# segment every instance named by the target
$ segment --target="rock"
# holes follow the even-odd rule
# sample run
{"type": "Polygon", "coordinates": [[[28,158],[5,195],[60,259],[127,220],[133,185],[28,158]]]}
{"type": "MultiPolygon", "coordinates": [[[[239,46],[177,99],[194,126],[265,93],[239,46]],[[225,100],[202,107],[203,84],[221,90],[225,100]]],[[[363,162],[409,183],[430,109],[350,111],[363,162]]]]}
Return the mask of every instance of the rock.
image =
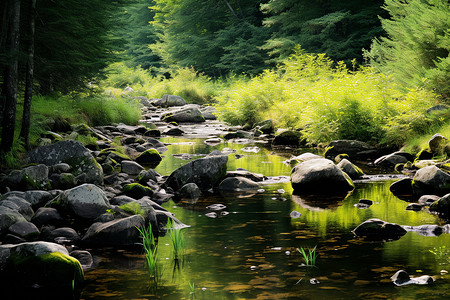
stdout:
{"type": "Polygon", "coordinates": [[[405,157],[404,156],[393,153],[392,154],[386,155],[383,156],[375,160],[374,165],[379,166],[394,168],[397,164],[403,164],[408,162],[409,160],[405,157]]]}
{"type": "Polygon", "coordinates": [[[411,196],[413,195],[413,191],[412,184],[413,180],[410,178],[403,178],[391,184],[390,189],[390,190],[394,195],[399,196],[411,196]]]}
{"type": "Polygon", "coordinates": [[[57,189],[63,189],[63,190],[72,188],[76,186],[77,184],[77,180],[75,176],[73,174],[69,173],[63,173],[59,174],[52,174],[50,177],[52,188],[57,189]]]}
{"type": "Polygon", "coordinates": [[[360,236],[376,240],[380,240],[384,239],[393,240],[397,239],[406,234],[407,231],[401,226],[397,224],[393,223],[389,223],[378,219],[370,219],[365,221],[359,225],[352,231],[356,236],[360,236]]]}
{"type": "Polygon", "coordinates": [[[31,222],[33,223],[39,228],[44,225],[60,226],[63,222],[64,224],[64,220],[58,211],[54,208],[40,207],[36,212],[34,216],[32,217],[31,222]]]}
{"type": "Polygon", "coordinates": [[[185,132],[182,130],[178,128],[170,128],[166,130],[161,134],[165,135],[176,136],[180,136],[184,134],[185,132]]]}
{"type": "Polygon", "coordinates": [[[423,206],[417,203],[410,203],[406,208],[406,210],[417,211],[421,211],[423,207],[423,206]]]}
{"type": "Polygon", "coordinates": [[[166,185],[174,189],[175,191],[179,189],[184,185],[188,183],[195,183],[201,191],[206,191],[217,186],[226,176],[226,165],[228,160],[228,156],[212,156],[212,157],[196,159],[177,169],[170,175],[166,181],[166,185]]]}
{"type": "Polygon", "coordinates": [[[72,215],[80,218],[93,220],[105,212],[111,207],[104,192],[99,188],[92,184],[84,184],[77,187],[65,191],[53,200],[51,205],[55,205],[62,208],[72,215]]]}
{"type": "Polygon", "coordinates": [[[260,182],[265,180],[266,179],[264,175],[256,173],[253,173],[246,170],[238,170],[234,171],[227,171],[226,173],[226,177],[244,177],[251,180],[255,182],[260,182]]]}
{"type": "Polygon", "coordinates": [[[445,195],[437,201],[431,204],[429,208],[430,212],[433,212],[441,215],[447,218],[450,218],[450,194],[447,194],[445,195]]]}
{"type": "Polygon", "coordinates": [[[207,120],[216,120],[218,112],[216,108],[212,106],[207,106],[205,107],[200,109],[200,110],[202,114],[206,121],[207,120]]]}
{"type": "Polygon", "coordinates": [[[428,143],[430,150],[433,154],[437,155],[441,155],[444,151],[445,146],[447,143],[448,139],[439,133],[435,133],[430,139],[428,143]]]}
{"type": "Polygon", "coordinates": [[[122,195],[114,197],[110,200],[110,204],[113,205],[120,206],[131,202],[135,202],[137,200],[128,196],[122,195]]]}
{"type": "Polygon", "coordinates": [[[90,252],[83,250],[75,250],[71,252],[70,251],[70,255],[79,261],[83,269],[90,268],[93,264],[93,258],[90,252]]]}
{"type": "Polygon", "coordinates": [[[154,168],[155,167],[160,163],[162,159],[160,154],[159,153],[156,149],[148,149],[142,153],[136,158],[136,162],[143,165],[150,165],[154,168]]]}
{"type": "Polygon", "coordinates": [[[138,174],[137,179],[140,184],[144,185],[150,180],[157,182],[158,181],[157,177],[160,177],[160,174],[159,174],[155,171],[152,169],[147,170],[149,171],[142,171],[142,172],[138,174]]]}
{"type": "Polygon", "coordinates": [[[403,226],[404,229],[409,232],[415,232],[423,236],[437,236],[441,235],[444,231],[444,230],[441,226],[435,225],[422,225],[418,226],[403,226]]]}
{"type": "Polygon", "coordinates": [[[121,163],[121,172],[131,175],[138,175],[141,171],[145,170],[139,163],[132,161],[127,160],[123,160],[121,163]]]}
{"type": "Polygon", "coordinates": [[[201,195],[201,191],[195,183],[188,183],[184,185],[179,189],[179,190],[175,192],[175,199],[178,200],[187,200],[190,204],[195,204],[201,195]]]}
{"type": "Polygon", "coordinates": [[[10,189],[22,191],[32,189],[49,189],[50,187],[48,176],[48,167],[42,164],[37,165],[28,167],[21,170],[15,170],[11,172],[7,175],[0,178],[0,191],[7,187],[10,189]]]}
{"type": "Polygon", "coordinates": [[[321,158],[323,159],[315,159],[303,162],[298,165],[292,170],[291,177],[291,183],[295,194],[345,194],[352,190],[354,187],[352,180],[343,172],[330,160],[321,158]]]}
{"type": "Polygon", "coordinates": [[[297,156],[291,158],[289,161],[290,164],[294,164],[291,162],[298,163],[299,163],[314,159],[320,159],[324,158],[322,156],[307,152],[297,156]]]}
{"type": "Polygon", "coordinates": [[[0,205],[0,236],[1,236],[7,232],[9,227],[14,224],[18,222],[26,222],[26,219],[16,210],[3,206],[0,205]]]}
{"type": "Polygon", "coordinates": [[[415,196],[416,195],[432,194],[437,195],[444,195],[450,192],[450,175],[442,170],[435,166],[428,166],[417,171],[413,179],[412,185],[415,196]]]}
{"type": "Polygon", "coordinates": [[[252,134],[248,132],[240,130],[236,131],[238,132],[230,132],[224,135],[223,138],[227,140],[234,139],[247,139],[252,137],[252,134]]]}
{"type": "Polygon", "coordinates": [[[430,276],[426,275],[414,278],[411,278],[406,271],[402,270],[398,270],[391,278],[391,279],[395,285],[400,286],[411,284],[417,284],[422,285],[427,284],[431,284],[434,282],[434,278],[430,276]]]}
{"type": "Polygon", "coordinates": [[[372,204],[373,206],[373,202],[372,200],[364,199],[360,199],[358,203],[354,205],[356,207],[362,209],[366,209],[370,207],[372,204]]]}
{"type": "Polygon", "coordinates": [[[141,228],[145,226],[145,219],[140,215],[134,215],[126,218],[119,219],[104,223],[95,223],[91,225],[82,240],[83,244],[91,246],[101,247],[118,246],[130,246],[143,242],[139,232],[136,227],[141,228]]]}
{"type": "Polygon", "coordinates": [[[43,242],[29,242],[16,245],[0,245],[0,276],[2,283],[10,287],[14,287],[29,288],[36,285],[48,288],[59,288],[62,286],[74,288],[78,288],[84,280],[84,276],[82,268],[79,262],[74,258],[69,256],[65,247],[53,243],[43,242]]]}
{"type": "Polygon", "coordinates": [[[254,126],[255,131],[256,130],[258,130],[265,134],[269,134],[274,132],[274,129],[273,120],[269,119],[258,123],[254,126]]]}
{"type": "Polygon", "coordinates": [[[29,241],[37,239],[40,233],[39,229],[32,223],[27,221],[21,221],[14,224],[9,227],[9,233],[10,233],[21,238],[29,241]]]}
{"type": "Polygon", "coordinates": [[[169,194],[165,192],[166,191],[162,189],[159,191],[154,192],[152,196],[151,195],[151,200],[161,205],[163,203],[168,201],[174,196],[173,194],[169,194]]]}
{"type": "Polygon", "coordinates": [[[82,174],[86,174],[85,181],[86,183],[101,184],[103,183],[103,173],[102,169],[91,154],[88,149],[83,146],[81,142],[70,140],[62,141],[48,146],[39,147],[27,153],[27,162],[32,163],[44,164],[50,166],[60,163],[65,163],[69,164],[75,176],[82,174]]]}
{"type": "Polygon", "coordinates": [[[2,205],[3,201],[9,201],[13,203],[17,206],[17,211],[28,221],[30,221],[34,213],[33,208],[32,210],[31,204],[24,199],[16,196],[9,196],[5,198],[3,199],[5,200],[0,201],[0,205],[2,205]]]}
{"type": "Polygon", "coordinates": [[[160,137],[161,135],[161,131],[158,129],[151,129],[147,131],[144,134],[144,136],[151,137],[160,137]]]}
{"type": "Polygon", "coordinates": [[[190,107],[178,110],[177,110],[164,114],[161,118],[163,121],[168,122],[205,122],[205,119],[199,109],[194,107],[190,107]]]}
{"type": "Polygon", "coordinates": [[[38,208],[42,206],[53,198],[53,197],[50,193],[46,191],[36,190],[29,190],[31,191],[26,191],[24,194],[24,199],[31,204],[32,208],[34,209],[38,208]]]}
{"type": "Polygon", "coordinates": [[[155,106],[159,106],[164,108],[178,106],[182,106],[186,105],[186,101],[181,97],[174,95],[169,95],[165,94],[161,99],[158,99],[152,103],[155,106]]]}
{"type": "Polygon", "coordinates": [[[132,183],[124,186],[122,193],[127,196],[131,197],[135,199],[139,199],[146,196],[152,196],[153,192],[151,188],[142,185],[137,183],[132,183]]]}
{"type": "Polygon", "coordinates": [[[428,206],[432,204],[433,202],[437,201],[442,197],[440,197],[436,195],[424,195],[420,197],[417,202],[422,205],[428,206]]]}
{"type": "Polygon", "coordinates": [[[358,167],[346,159],[342,159],[337,165],[338,169],[339,168],[349,176],[353,180],[361,178],[364,174],[362,170],[358,167]]]}
{"type": "Polygon", "coordinates": [[[69,243],[76,243],[80,240],[80,236],[78,234],[73,228],[67,227],[62,227],[52,230],[48,230],[43,229],[42,234],[42,239],[43,239],[49,242],[53,242],[61,244],[61,238],[64,238],[64,244],[69,243]]]}
{"type": "Polygon", "coordinates": [[[277,146],[281,145],[282,146],[293,146],[297,147],[302,146],[306,144],[306,139],[302,137],[302,134],[298,131],[287,130],[279,134],[273,139],[272,144],[273,146],[277,146]]]}
{"type": "Polygon", "coordinates": [[[256,191],[262,187],[257,183],[247,178],[243,177],[228,177],[223,180],[220,184],[218,188],[220,191],[233,192],[258,192],[256,191]]]}
{"type": "Polygon", "coordinates": [[[377,150],[375,148],[366,143],[360,141],[354,140],[336,140],[329,143],[327,147],[327,151],[326,151],[324,156],[331,159],[340,154],[346,154],[352,159],[363,159],[376,154],[376,153],[371,151],[377,150]]]}

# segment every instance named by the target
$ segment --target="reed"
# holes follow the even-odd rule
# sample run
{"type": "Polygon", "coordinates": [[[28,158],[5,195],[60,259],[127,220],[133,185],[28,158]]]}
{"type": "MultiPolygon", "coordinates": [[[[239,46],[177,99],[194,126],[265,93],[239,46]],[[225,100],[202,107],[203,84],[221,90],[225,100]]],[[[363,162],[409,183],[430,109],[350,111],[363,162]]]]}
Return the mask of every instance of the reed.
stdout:
{"type": "Polygon", "coordinates": [[[157,273],[157,246],[155,240],[155,238],[153,234],[151,225],[142,228],[136,227],[140,233],[141,237],[142,237],[145,254],[146,263],[149,276],[156,279],[158,274],[157,273]]]}
{"type": "Polygon", "coordinates": [[[306,266],[315,266],[316,264],[316,260],[318,255],[316,251],[316,247],[318,246],[316,246],[312,249],[307,249],[307,252],[302,246],[301,248],[297,248],[298,252],[302,255],[305,262],[306,266]]]}
{"type": "Polygon", "coordinates": [[[185,240],[184,235],[180,228],[175,228],[174,223],[171,219],[169,219],[166,225],[167,232],[170,238],[172,245],[173,253],[175,261],[176,260],[178,260],[180,255],[182,255],[185,249],[185,240]]]}

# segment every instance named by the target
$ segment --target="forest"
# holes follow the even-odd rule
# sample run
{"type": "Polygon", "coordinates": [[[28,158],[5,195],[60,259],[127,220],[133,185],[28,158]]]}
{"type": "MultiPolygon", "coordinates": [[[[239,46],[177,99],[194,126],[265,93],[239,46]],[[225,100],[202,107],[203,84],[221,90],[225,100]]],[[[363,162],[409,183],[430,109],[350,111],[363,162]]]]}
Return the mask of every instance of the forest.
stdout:
{"type": "Polygon", "coordinates": [[[192,103],[214,105],[219,110],[220,118],[232,124],[253,124],[271,117],[279,128],[302,128],[311,145],[341,138],[357,139],[377,144],[391,144],[401,147],[418,141],[420,136],[436,131],[448,132],[448,111],[432,115],[423,114],[425,109],[449,102],[449,3],[441,0],[389,0],[351,1],[317,0],[311,1],[277,0],[265,1],[243,0],[202,1],[194,0],[148,0],[90,1],[86,4],[71,0],[57,1],[46,0],[30,1],[7,0],[0,4],[1,14],[0,59],[2,156],[14,161],[14,157],[35,145],[39,135],[46,130],[45,118],[78,120],[81,113],[86,123],[104,123],[121,121],[138,122],[138,112],[126,112],[135,106],[119,94],[127,86],[133,89],[133,96],[160,97],[164,94],[177,93],[192,103]],[[100,121],[94,110],[99,102],[105,110],[100,121]],[[302,109],[291,111],[294,106],[302,109]]]}

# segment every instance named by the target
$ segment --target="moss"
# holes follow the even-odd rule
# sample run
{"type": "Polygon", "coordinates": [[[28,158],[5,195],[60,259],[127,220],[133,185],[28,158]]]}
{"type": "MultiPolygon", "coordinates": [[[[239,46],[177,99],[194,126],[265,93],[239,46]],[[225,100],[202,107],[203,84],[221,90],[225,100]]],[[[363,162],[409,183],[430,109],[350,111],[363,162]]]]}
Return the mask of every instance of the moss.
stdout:
{"type": "Polygon", "coordinates": [[[160,163],[162,159],[160,154],[159,153],[156,149],[148,149],[142,153],[136,158],[136,162],[140,164],[146,165],[150,165],[154,167],[155,167],[160,163]]]}
{"type": "Polygon", "coordinates": [[[131,184],[125,185],[123,188],[122,193],[130,197],[137,199],[139,199],[145,196],[150,196],[154,193],[150,187],[146,187],[138,183],[133,183],[131,184]]]}
{"type": "Polygon", "coordinates": [[[144,216],[144,212],[139,204],[135,202],[132,202],[124,204],[120,206],[119,207],[119,208],[134,215],[138,215],[137,214],[144,216]]]}
{"type": "Polygon", "coordinates": [[[30,286],[34,284],[38,284],[46,287],[51,286],[58,287],[62,286],[77,287],[84,281],[84,276],[82,268],[78,260],[74,258],[58,252],[54,252],[38,256],[29,256],[23,257],[13,253],[8,259],[5,265],[4,272],[9,275],[7,279],[15,284],[19,284],[22,286],[30,286]]]}

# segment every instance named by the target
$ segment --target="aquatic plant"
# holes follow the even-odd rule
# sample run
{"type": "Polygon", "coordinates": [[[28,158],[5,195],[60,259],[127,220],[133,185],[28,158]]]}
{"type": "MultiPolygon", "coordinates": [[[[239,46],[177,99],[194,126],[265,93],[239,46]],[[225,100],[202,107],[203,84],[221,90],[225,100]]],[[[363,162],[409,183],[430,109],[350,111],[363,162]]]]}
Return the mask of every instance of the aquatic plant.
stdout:
{"type": "Polygon", "coordinates": [[[428,251],[434,254],[437,260],[442,261],[442,264],[445,264],[450,263],[450,250],[445,247],[447,246],[438,246],[440,247],[435,247],[431,250],[428,251]]]}
{"type": "Polygon", "coordinates": [[[190,290],[190,294],[194,294],[195,292],[195,283],[193,282],[188,282],[190,290]]]}
{"type": "Polygon", "coordinates": [[[312,249],[307,249],[308,252],[307,253],[303,247],[299,248],[297,248],[298,252],[302,255],[305,262],[306,266],[315,266],[316,262],[316,259],[318,255],[316,251],[316,249],[317,245],[312,249]]]}
{"type": "Polygon", "coordinates": [[[150,225],[145,228],[136,227],[140,233],[143,241],[143,245],[145,253],[145,258],[149,276],[157,280],[158,275],[157,270],[157,247],[154,236],[152,230],[152,226],[150,225]]]}
{"type": "Polygon", "coordinates": [[[169,219],[166,225],[167,232],[169,236],[172,243],[172,247],[175,261],[176,260],[180,257],[178,256],[182,254],[185,248],[185,240],[184,235],[180,228],[175,228],[174,223],[171,219],[169,219]]]}

